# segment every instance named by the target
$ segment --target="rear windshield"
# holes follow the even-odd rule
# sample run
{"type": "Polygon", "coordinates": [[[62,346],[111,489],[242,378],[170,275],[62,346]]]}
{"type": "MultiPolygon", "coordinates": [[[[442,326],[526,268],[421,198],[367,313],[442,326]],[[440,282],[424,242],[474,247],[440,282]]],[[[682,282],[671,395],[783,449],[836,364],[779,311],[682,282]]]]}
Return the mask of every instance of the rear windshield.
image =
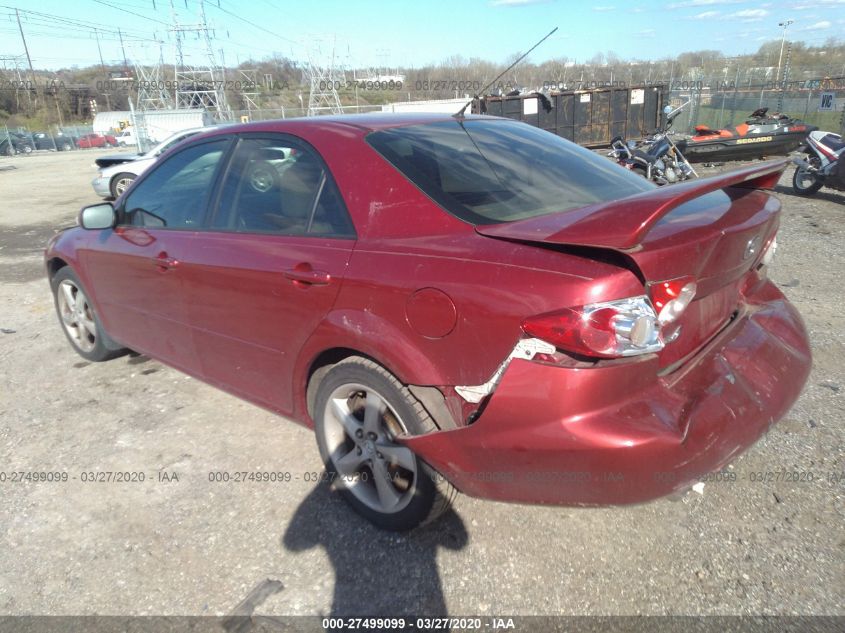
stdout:
{"type": "Polygon", "coordinates": [[[571,209],[628,196],[651,189],[655,186],[603,157],[550,133],[519,122],[496,120],[457,120],[395,128],[371,133],[366,137],[369,144],[426,194],[454,216],[473,224],[490,224],[513,221],[571,209]]]}

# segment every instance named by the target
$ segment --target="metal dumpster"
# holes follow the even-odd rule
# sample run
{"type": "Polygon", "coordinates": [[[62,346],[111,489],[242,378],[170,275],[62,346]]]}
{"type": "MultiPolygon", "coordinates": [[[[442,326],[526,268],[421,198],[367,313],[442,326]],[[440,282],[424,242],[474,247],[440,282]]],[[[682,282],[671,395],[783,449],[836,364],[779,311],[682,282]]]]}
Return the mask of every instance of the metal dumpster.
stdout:
{"type": "Polygon", "coordinates": [[[663,106],[668,104],[668,85],[650,85],[648,86],[604,87],[586,90],[554,91],[549,94],[534,93],[509,96],[487,96],[473,102],[472,112],[515,119],[546,130],[586,147],[598,147],[609,146],[612,138],[620,134],[627,140],[640,139],[660,127],[663,106]]]}

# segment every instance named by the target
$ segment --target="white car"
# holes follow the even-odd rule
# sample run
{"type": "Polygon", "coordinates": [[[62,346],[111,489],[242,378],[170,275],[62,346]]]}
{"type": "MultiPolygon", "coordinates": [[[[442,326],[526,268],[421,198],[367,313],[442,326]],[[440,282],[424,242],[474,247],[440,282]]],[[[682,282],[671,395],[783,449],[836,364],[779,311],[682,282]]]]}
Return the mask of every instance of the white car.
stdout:
{"type": "Polygon", "coordinates": [[[196,134],[214,129],[218,126],[207,126],[183,130],[174,134],[135,159],[101,168],[92,182],[92,186],[97,195],[106,198],[118,198],[123,192],[138,176],[155,163],[158,157],[182,141],[196,134]]]}

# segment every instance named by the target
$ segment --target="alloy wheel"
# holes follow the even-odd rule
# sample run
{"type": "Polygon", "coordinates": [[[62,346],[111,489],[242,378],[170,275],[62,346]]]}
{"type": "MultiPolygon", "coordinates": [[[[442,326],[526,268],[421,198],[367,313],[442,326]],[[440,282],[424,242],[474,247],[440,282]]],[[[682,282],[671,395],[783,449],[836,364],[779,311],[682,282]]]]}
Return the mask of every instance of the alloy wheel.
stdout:
{"type": "Polygon", "coordinates": [[[83,352],[91,352],[95,347],[97,340],[97,332],[92,309],[86,296],[78,286],[69,280],[63,280],[60,285],[57,293],[59,312],[63,325],[73,343],[83,352]]]}
{"type": "Polygon", "coordinates": [[[406,507],[415,494],[418,472],[417,460],[411,450],[395,442],[395,437],[407,430],[390,403],[374,390],[361,384],[345,384],[335,389],[328,398],[324,414],[324,440],[341,485],[367,506],[380,513],[392,514],[406,507]]]}

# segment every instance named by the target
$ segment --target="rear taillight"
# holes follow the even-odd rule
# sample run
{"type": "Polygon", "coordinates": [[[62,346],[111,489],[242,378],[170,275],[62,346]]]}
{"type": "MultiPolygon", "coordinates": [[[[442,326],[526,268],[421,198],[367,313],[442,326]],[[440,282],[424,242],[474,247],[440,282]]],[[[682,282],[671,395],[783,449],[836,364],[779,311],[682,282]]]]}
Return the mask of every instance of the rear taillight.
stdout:
{"type": "Polygon", "coordinates": [[[529,318],[522,322],[522,328],[527,334],[553,344],[558,348],[581,355],[610,358],[656,352],[663,348],[663,342],[660,338],[656,314],[646,295],[631,298],[587,305],[529,318]]]}
{"type": "Polygon", "coordinates": [[[574,308],[570,308],[525,319],[521,328],[529,335],[553,344],[558,348],[580,355],[604,358],[624,357],[657,352],[678,336],[678,327],[667,327],[676,321],[695,296],[696,282],[690,277],[654,283],[650,287],[650,297],[644,295],[613,301],[597,303],[574,308]],[[670,334],[663,328],[672,329],[670,334]]]}
{"type": "Polygon", "coordinates": [[[662,326],[675,321],[679,317],[695,296],[697,285],[692,277],[683,277],[677,279],[654,283],[649,286],[650,297],[658,316],[658,321],[662,326]]]}

